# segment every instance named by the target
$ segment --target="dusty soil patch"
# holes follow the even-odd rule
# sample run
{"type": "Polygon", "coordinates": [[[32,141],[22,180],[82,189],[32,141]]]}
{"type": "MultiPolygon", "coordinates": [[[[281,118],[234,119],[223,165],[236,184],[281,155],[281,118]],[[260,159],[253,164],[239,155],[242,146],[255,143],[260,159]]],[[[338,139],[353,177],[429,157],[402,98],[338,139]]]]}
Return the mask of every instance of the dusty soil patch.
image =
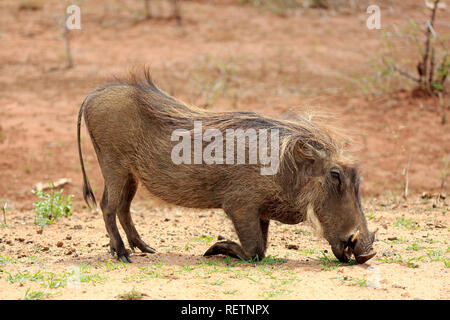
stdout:
{"type": "Polygon", "coordinates": [[[434,209],[432,201],[418,197],[406,202],[397,198],[373,199],[365,202],[370,229],[379,228],[375,249],[379,254],[365,265],[341,264],[334,258],[326,241],[315,237],[308,226],[302,224],[291,226],[272,222],[269,237],[269,257],[258,263],[245,262],[221,256],[205,258],[201,255],[220,237],[237,240],[231,224],[221,210],[198,211],[164,207],[155,207],[148,204],[134,205],[132,211],[137,228],[148,244],[158,251],[154,254],[132,253],[133,264],[122,264],[109,255],[109,243],[101,216],[85,211],[76,213],[45,228],[42,234],[37,233],[38,228],[34,224],[33,212],[9,212],[8,227],[3,227],[0,242],[0,299],[23,299],[36,291],[49,299],[115,299],[134,290],[143,294],[142,299],[450,299],[450,282],[449,271],[450,261],[448,203],[440,202],[434,209]]]}

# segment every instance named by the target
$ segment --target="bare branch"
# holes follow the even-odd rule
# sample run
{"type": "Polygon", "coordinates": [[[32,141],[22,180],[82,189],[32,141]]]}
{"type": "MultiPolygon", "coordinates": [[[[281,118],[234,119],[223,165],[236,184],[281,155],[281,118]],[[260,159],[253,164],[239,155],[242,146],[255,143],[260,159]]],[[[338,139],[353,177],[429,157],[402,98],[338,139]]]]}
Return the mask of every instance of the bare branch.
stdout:
{"type": "Polygon", "coordinates": [[[428,71],[428,63],[430,51],[430,48],[431,36],[434,32],[433,26],[436,14],[437,7],[440,0],[435,0],[432,12],[430,21],[427,21],[426,25],[427,25],[426,31],[425,50],[423,56],[421,67],[421,71],[422,69],[423,73],[421,76],[421,81],[422,85],[428,89],[430,89],[430,83],[427,84],[426,82],[428,71]]]}
{"type": "Polygon", "coordinates": [[[394,64],[392,64],[391,67],[393,70],[406,77],[414,81],[419,83],[421,82],[420,78],[418,78],[409,72],[399,68],[394,64]]]}
{"type": "Polygon", "coordinates": [[[434,71],[435,65],[435,51],[433,47],[432,46],[431,51],[430,65],[430,69],[428,83],[431,86],[433,82],[434,71]]]}

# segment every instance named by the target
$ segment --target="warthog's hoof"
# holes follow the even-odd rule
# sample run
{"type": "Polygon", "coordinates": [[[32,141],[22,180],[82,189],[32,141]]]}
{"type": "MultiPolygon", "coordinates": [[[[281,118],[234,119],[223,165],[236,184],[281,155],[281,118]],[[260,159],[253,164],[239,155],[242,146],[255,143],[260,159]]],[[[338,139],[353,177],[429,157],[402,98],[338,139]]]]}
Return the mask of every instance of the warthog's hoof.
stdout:
{"type": "Polygon", "coordinates": [[[220,241],[222,242],[217,242],[208,249],[204,254],[204,256],[209,256],[221,254],[229,256],[235,258],[239,259],[240,256],[245,256],[240,246],[236,243],[232,241],[220,241]]]}
{"type": "Polygon", "coordinates": [[[119,260],[125,263],[132,263],[132,261],[129,256],[125,255],[118,257],[118,261],[119,260]]]}
{"type": "Polygon", "coordinates": [[[138,239],[129,242],[131,248],[134,252],[134,248],[136,248],[136,247],[142,251],[140,252],[149,253],[155,253],[156,251],[155,249],[148,246],[145,242],[140,239],[138,239]]]}
{"type": "Polygon", "coordinates": [[[155,249],[150,247],[147,245],[146,245],[142,248],[140,248],[141,251],[147,253],[155,253],[156,251],[155,249]]]}
{"type": "Polygon", "coordinates": [[[125,263],[132,263],[132,261],[129,256],[129,252],[124,248],[119,252],[111,246],[110,248],[110,252],[113,257],[117,257],[117,259],[125,263]]]}

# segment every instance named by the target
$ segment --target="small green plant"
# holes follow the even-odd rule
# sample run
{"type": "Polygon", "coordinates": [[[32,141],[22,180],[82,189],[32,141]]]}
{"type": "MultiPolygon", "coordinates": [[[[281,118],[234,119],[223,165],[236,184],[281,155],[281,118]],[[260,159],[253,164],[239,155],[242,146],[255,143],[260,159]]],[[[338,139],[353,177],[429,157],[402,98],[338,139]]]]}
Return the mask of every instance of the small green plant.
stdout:
{"type": "Polygon", "coordinates": [[[340,280],[344,283],[346,283],[350,285],[351,286],[367,287],[367,278],[357,279],[345,276],[341,277],[334,277],[330,279],[336,279],[340,280]]]}
{"type": "Polygon", "coordinates": [[[43,190],[37,190],[32,192],[37,196],[38,200],[34,204],[36,214],[34,223],[42,227],[46,225],[54,223],[58,219],[63,216],[70,216],[72,213],[71,209],[72,205],[72,201],[73,195],[69,195],[66,199],[63,195],[62,197],[63,188],[56,192],[54,189],[54,185],[50,184],[51,188],[49,193],[47,193],[43,190]]]}
{"type": "Polygon", "coordinates": [[[224,282],[223,280],[219,278],[220,279],[218,279],[212,283],[210,284],[218,286],[223,284],[224,282]]]}
{"type": "Polygon", "coordinates": [[[215,238],[211,236],[200,236],[202,237],[195,238],[193,241],[198,242],[209,243],[215,238]]]}
{"type": "Polygon", "coordinates": [[[80,282],[83,283],[99,283],[106,280],[107,278],[97,274],[84,273],[83,271],[80,276],[80,282]]]}
{"type": "Polygon", "coordinates": [[[8,256],[0,254],[0,266],[8,262],[15,263],[16,261],[16,260],[8,256]]]}
{"type": "Polygon", "coordinates": [[[143,296],[142,293],[140,293],[133,288],[132,290],[126,293],[122,294],[119,295],[119,298],[125,300],[141,300],[143,296]]]}
{"type": "Polygon", "coordinates": [[[142,272],[137,276],[142,279],[155,278],[166,278],[166,275],[164,275],[163,263],[161,262],[156,263],[158,264],[150,264],[146,266],[140,267],[139,268],[142,272]]]}
{"type": "Polygon", "coordinates": [[[416,263],[412,261],[420,261],[425,257],[421,256],[419,257],[414,257],[407,260],[406,265],[409,268],[417,268],[420,266],[416,263]]]}
{"type": "Polygon", "coordinates": [[[65,287],[67,284],[67,278],[72,274],[68,273],[58,274],[52,272],[48,272],[43,284],[41,285],[50,289],[54,289],[61,288],[65,287]]]}
{"type": "Polygon", "coordinates": [[[246,278],[252,282],[257,283],[261,282],[259,281],[261,280],[257,280],[252,277],[251,277],[248,275],[246,275],[245,278],[246,278]]]}
{"type": "Polygon", "coordinates": [[[263,259],[259,259],[259,257],[257,256],[253,258],[248,260],[245,260],[241,258],[238,262],[239,263],[248,263],[256,265],[277,265],[282,264],[287,262],[287,259],[279,258],[276,257],[278,256],[272,256],[264,257],[263,259]]]}
{"type": "Polygon", "coordinates": [[[184,271],[189,272],[193,271],[195,268],[194,266],[188,265],[184,265],[183,268],[184,271]]]}
{"type": "Polygon", "coordinates": [[[277,289],[273,290],[268,290],[259,295],[263,297],[266,299],[275,298],[283,295],[287,295],[292,292],[291,290],[281,289],[277,289]]]}
{"type": "Polygon", "coordinates": [[[234,289],[234,290],[225,291],[222,293],[229,295],[235,295],[233,294],[237,293],[238,290],[234,289]]]}
{"type": "Polygon", "coordinates": [[[431,261],[429,262],[440,261],[441,257],[441,251],[437,250],[429,250],[427,253],[428,256],[430,260],[431,261]]]}
{"type": "Polygon", "coordinates": [[[360,279],[353,279],[353,281],[354,285],[362,287],[366,287],[367,286],[366,282],[367,284],[367,280],[364,278],[360,279]]]}
{"type": "Polygon", "coordinates": [[[404,261],[401,255],[398,255],[398,257],[385,257],[377,259],[377,261],[378,261],[386,263],[397,263],[402,264],[404,261]]]}
{"type": "Polygon", "coordinates": [[[409,268],[418,268],[419,266],[418,264],[413,261],[419,261],[423,260],[424,256],[414,257],[410,258],[406,260],[400,255],[396,256],[398,257],[386,257],[378,259],[376,260],[379,261],[387,263],[397,263],[401,265],[403,265],[409,268]]]}
{"type": "Polygon", "coordinates": [[[234,261],[230,256],[226,256],[223,260],[227,266],[232,267],[236,266],[235,265],[234,261]]]}
{"type": "Polygon", "coordinates": [[[446,268],[450,268],[450,260],[446,258],[444,258],[443,261],[444,265],[446,268]]]}
{"type": "Polygon", "coordinates": [[[19,271],[15,274],[14,275],[10,273],[5,271],[6,275],[8,276],[4,279],[8,282],[12,284],[17,282],[22,283],[27,280],[32,281],[36,281],[41,280],[45,277],[44,276],[39,269],[36,273],[32,274],[31,274],[27,272],[23,273],[19,271]]]}
{"type": "Polygon", "coordinates": [[[215,259],[204,259],[200,260],[198,264],[204,266],[218,266],[219,264],[219,260],[215,259]]]}
{"type": "Polygon", "coordinates": [[[313,248],[309,248],[311,249],[304,249],[301,251],[300,252],[301,255],[306,255],[306,256],[317,253],[317,250],[313,248]]]}
{"type": "Polygon", "coordinates": [[[187,242],[184,247],[184,250],[187,251],[191,250],[193,247],[192,243],[194,242],[198,242],[209,243],[214,239],[214,237],[206,236],[201,236],[187,242]]]}
{"type": "Polygon", "coordinates": [[[108,271],[117,270],[123,268],[121,269],[126,269],[128,265],[121,260],[119,260],[119,263],[116,263],[114,262],[110,259],[109,258],[105,265],[105,269],[108,271]]]}
{"type": "Polygon", "coordinates": [[[419,246],[415,243],[413,243],[413,244],[407,247],[406,250],[418,251],[419,250],[419,246]]]}
{"type": "Polygon", "coordinates": [[[31,291],[31,290],[29,287],[25,293],[24,300],[41,300],[45,298],[54,296],[57,294],[52,294],[41,291],[31,291]]]}
{"type": "Polygon", "coordinates": [[[322,251],[322,257],[321,257],[318,259],[321,265],[323,270],[332,270],[337,268],[342,264],[335,258],[331,258],[322,251]]]}
{"type": "Polygon", "coordinates": [[[398,227],[402,226],[408,229],[414,230],[418,228],[418,223],[410,218],[408,219],[402,218],[404,217],[399,217],[395,223],[395,226],[398,227]]]}
{"type": "Polygon", "coordinates": [[[369,212],[371,213],[366,214],[366,218],[370,220],[372,220],[376,217],[375,216],[374,212],[369,212]]]}

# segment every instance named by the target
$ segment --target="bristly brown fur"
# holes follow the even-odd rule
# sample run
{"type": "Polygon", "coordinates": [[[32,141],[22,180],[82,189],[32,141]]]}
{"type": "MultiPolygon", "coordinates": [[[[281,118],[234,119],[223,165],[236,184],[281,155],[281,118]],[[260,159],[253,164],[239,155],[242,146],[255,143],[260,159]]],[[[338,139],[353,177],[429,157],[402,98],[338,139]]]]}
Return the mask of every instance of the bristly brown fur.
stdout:
{"type": "Polygon", "coordinates": [[[135,96],[142,104],[150,108],[152,112],[163,120],[168,120],[173,125],[181,127],[194,120],[202,120],[204,128],[228,129],[239,128],[245,129],[254,127],[267,129],[276,128],[281,129],[282,135],[280,158],[281,166],[295,174],[295,159],[300,154],[303,159],[317,160],[327,158],[345,166],[351,167],[355,166],[355,162],[349,155],[344,153],[342,140],[349,139],[328,123],[321,123],[313,120],[313,116],[308,114],[304,116],[296,113],[295,120],[277,120],[252,112],[211,112],[185,103],[170,96],[156,86],[151,76],[149,67],[145,67],[141,77],[137,72],[131,72],[126,80],[117,80],[114,84],[126,85],[136,89],[135,96]],[[332,137],[340,136],[339,141],[332,137]]]}

